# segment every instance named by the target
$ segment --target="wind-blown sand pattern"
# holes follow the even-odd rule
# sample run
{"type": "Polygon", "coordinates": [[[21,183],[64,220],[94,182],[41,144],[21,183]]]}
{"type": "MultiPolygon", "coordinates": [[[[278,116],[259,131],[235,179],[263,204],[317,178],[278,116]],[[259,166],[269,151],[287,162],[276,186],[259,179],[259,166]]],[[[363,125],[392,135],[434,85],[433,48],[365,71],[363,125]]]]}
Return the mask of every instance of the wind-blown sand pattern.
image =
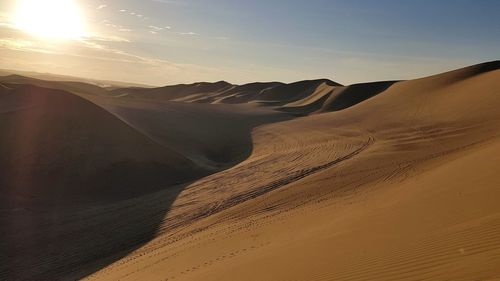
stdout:
{"type": "Polygon", "coordinates": [[[81,83],[46,81],[16,76],[0,77],[0,179],[2,195],[0,244],[0,279],[17,280],[220,280],[492,280],[500,278],[500,179],[498,165],[500,158],[500,62],[495,61],[416,80],[379,82],[344,86],[329,80],[316,80],[285,84],[276,82],[235,85],[223,82],[170,86],[159,88],[121,88],[111,90],[81,83]]]}

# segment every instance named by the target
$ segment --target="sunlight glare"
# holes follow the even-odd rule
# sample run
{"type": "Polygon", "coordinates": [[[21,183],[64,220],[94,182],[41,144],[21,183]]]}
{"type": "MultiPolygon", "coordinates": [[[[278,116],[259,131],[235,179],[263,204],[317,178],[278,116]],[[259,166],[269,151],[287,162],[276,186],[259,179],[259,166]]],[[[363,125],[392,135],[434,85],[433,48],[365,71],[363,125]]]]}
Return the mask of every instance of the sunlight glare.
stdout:
{"type": "Polygon", "coordinates": [[[57,39],[61,40],[75,39],[79,39],[85,36],[85,31],[84,20],[80,9],[75,0],[18,0],[14,17],[14,23],[17,28],[33,35],[47,39],[57,39]]]}

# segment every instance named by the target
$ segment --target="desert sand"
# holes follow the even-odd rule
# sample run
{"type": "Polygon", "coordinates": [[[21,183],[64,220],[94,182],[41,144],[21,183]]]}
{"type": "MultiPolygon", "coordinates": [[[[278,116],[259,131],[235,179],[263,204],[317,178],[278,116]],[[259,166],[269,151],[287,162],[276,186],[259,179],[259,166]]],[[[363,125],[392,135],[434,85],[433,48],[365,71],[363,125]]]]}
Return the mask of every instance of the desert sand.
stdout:
{"type": "Polygon", "coordinates": [[[344,86],[326,79],[304,81],[288,84],[275,82],[234,85],[224,81],[152,88],[105,88],[80,82],[42,80],[19,76],[0,77],[0,225],[0,279],[13,280],[425,280],[500,280],[500,178],[498,166],[500,159],[500,60],[423,78],[406,81],[384,81],[344,86]]]}

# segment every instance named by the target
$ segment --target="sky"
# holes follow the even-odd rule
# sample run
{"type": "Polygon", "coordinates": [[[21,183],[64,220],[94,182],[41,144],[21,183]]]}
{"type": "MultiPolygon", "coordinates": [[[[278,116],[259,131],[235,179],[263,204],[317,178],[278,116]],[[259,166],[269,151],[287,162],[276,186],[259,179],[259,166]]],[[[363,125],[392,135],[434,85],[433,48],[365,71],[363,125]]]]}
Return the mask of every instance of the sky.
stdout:
{"type": "Polygon", "coordinates": [[[500,0],[311,0],[307,1],[287,0],[78,0],[0,0],[0,68],[69,75],[95,79],[157,85],[223,80],[239,84],[258,81],[276,81],[289,82],[308,79],[326,78],[345,84],[384,80],[411,79],[500,58],[500,0]]]}

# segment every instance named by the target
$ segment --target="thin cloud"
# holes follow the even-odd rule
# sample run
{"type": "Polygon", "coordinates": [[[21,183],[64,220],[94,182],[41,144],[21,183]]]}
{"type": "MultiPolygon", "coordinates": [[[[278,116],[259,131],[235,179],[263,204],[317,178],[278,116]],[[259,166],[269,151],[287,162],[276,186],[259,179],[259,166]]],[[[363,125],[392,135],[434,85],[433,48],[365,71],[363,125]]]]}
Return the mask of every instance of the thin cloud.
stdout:
{"type": "Polygon", "coordinates": [[[163,27],[153,26],[155,25],[152,25],[148,26],[149,28],[154,30],[155,31],[160,31],[164,29],[163,27]]]}
{"type": "Polygon", "coordinates": [[[154,2],[165,4],[181,5],[186,4],[185,1],[167,0],[151,0],[154,2]]]}
{"type": "Polygon", "coordinates": [[[102,4],[98,6],[97,9],[100,10],[105,8],[108,6],[106,4],[102,4]]]}
{"type": "Polygon", "coordinates": [[[192,32],[177,32],[177,34],[184,35],[189,35],[191,36],[198,35],[198,33],[192,32]]]}
{"type": "Polygon", "coordinates": [[[132,16],[142,19],[150,19],[144,15],[137,12],[132,11],[125,9],[121,9],[119,10],[118,11],[118,12],[130,15],[131,16],[132,16]]]}
{"type": "Polygon", "coordinates": [[[3,48],[17,51],[30,52],[40,53],[47,54],[54,54],[58,53],[54,51],[47,47],[32,41],[23,39],[5,38],[4,39],[0,39],[0,48],[3,48]]]}
{"type": "MultiPolygon", "coordinates": [[[[113,69],[123,69],[125,66],[129,71],[124,71],[123,78],[115,76],[108,78],[128,80],[138,79],[138,73],[147,72],[154,74],[142,79],[146,83],[178,83],[186,81],[193,75],[200,76],[214,75],[221,71],[215,68],[194,64],[185,64],[157,58],[141,56],[108,46],[106,45],[110,38],[96,38],[96,36],[68,42],[62,47],[58,44],[53,44],[49,42],[41,41],[18,30],[9,28],[4,26],[0,26],[0,33],[4,37],[0,39],[0,52],[10,54],[4,59],[0,60],[0,64],[5,65],[8,63],[17,65],[24,64],[34,67],[33,58],[38,54],[43,54],[53,56],[54,60],[59,60],[67,64],[63,67],[77,71],[86,67],[78,67],[75,69],[75,65],[83,65],[88,64],[90,60],[98,60],[104,62],[108,62],[108,64],[99,64],[103,66],[102,73],[107,75],[113,73],[113,69]],[[177,77],[175,81],[165,81],[164,73],[170,73],[172,77],[177,77]],[[132,73],[128,77],[126,73],[132,73]],[[98,41],[96,39],[107,39],[98,41]],[[68,59],[70,57],[75,59],[68,59]]],[[[53,60],[41,60],[41,64],[38,68],[32,70],[50,69],[47,63],[53,60]]],[[[79,75],[77,72],[72,75],[79,75]]]]}
{"type": "Polygon", "coordinates": [[[83,39],[85,40],[92,41],[111,42],[123,42],[130,43],[131,41],[125,38],[117,36],[111,35],[92,35],[85,38],[83,39]]]}

